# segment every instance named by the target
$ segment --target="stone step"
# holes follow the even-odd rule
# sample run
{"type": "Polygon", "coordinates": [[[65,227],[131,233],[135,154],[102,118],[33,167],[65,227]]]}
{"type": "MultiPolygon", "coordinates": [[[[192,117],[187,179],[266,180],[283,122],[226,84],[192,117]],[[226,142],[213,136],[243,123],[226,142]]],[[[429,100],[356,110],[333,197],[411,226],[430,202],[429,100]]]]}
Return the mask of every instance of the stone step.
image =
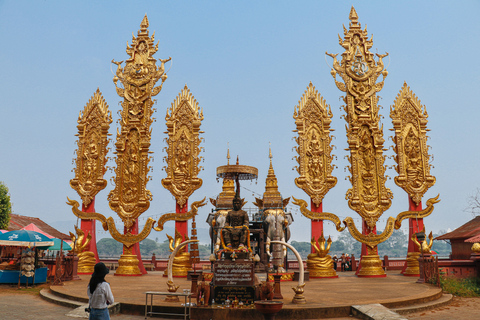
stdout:
{"type": "Polygon", "coordinates": [[[443,294],[440,298],[435,300],[417,304],[410,305],[405,307],[390,309],[393,311],[399,314],[405,314],[422,311],[429,310],[441,307],[450,304],[453,298],[453,295],[449,294],[443,294]]]}
{"type": "Polygon", "coordinates": [[[438,308],[447,305],[452,301],[453,297],[451,294],[443,294],[437,299],[433,300],[416,304],[412,304],[407,306],[396,308],[389,309],[381,304],[353,305],[351,311],[353,316],[359,319],[372,320],[390,319],[393,320],[405,320],[406,318],[402,316],[409,313],[418,312],[438,308]]]}
{"type": "Polygon", "coordinates": [[[364,305],[353,305],[351,308],[351,315],[358,319],[369,320],[382,320],[386,319],[391,320],[407,320],[406,318],[395,312],[387,308],[380,304],[368,304],[364,305]]]}
{"type": "MultiPolygon", "coordinates": [[[[40,295],[43,299],[56,304],[71,308],[78,308],[85,305],[85,303],[83,302],[76,301],[57,296],[49,289],[43,289],[40,291],[40,295]]],[[[88,303],[86,305],[88,308],[88,303]]]]}
{"type": "MultiPolygon", "coordinates": [[[[45,300],[53,303],[75,309],[67,314],[67,316],[81,318],[88,318],[88,314],[85,311],[86,308],[88,308],[88,303],[73,300],[62,297],[55,294],[49,289],[42,289],[40,292],[40,296],[45,300]]],[[[110,315],[120,313],[121,309],[121,304],[116,302],[108,307],[110,315]]]]}

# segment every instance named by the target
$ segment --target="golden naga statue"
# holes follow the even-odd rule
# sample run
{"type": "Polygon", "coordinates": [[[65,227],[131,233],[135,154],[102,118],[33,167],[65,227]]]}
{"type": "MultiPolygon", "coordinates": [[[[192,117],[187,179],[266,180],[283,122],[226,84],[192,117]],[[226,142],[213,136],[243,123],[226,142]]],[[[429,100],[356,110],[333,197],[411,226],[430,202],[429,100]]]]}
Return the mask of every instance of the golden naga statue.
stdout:
{"type": "Polygon", "coordinates": [[[311,240],[311,244],[315,250],[315,253],[308,254],[307,261],[307,269],[309,272],[311,277],[337,277],[336,272],[333,267],[333,261],[331,257],[328,253],[330,249],[332,241],[330,236],[327,241],[324,237],[322,231],[322,235],[318,239],[318,244],[313,236],[311,240]]]}
{"type": "Polygon", "coordinates": [[[70,237],[74,244],[73,249],[79,258],[77,272],[81,274],[82,273],[89,274],[93,273],[96,262],[95,256],[93,252],[86,250],[89,246],[92,236],[91,234],[87,232],[87,236],[85,238],[85,233],[79,228],[75,227],[76,235],[70,232],[70,237]]]}
{"type": "MultiPolygon", "coordinates": [[[[186,251],[187,246],[185,246],[179,250],[173,261],[172,269],[172,273],[174,277],[186,277],[188,273],[192,268],[189,252],[186,251]]],[[[175,235],[175,239],[167,234],[167,238],[169,239],[169,246],[170,252],[173,252],[178,245],[183,241],[180,232],[176,230],[175,235]]],[[[168,276],[168,269],[165,269],[164,276],[168,276]]],[[[188,237],[185,237],[185,241],[189,240],[188,237]]]]}
{"type": "Polygon", "coordinates": [[[433,236],[431,231],[428,237],[428,238],[430,241],[428,242],[426,237],[421,244],[420,242],[419,242],[416,236],[415,234],[411,239],[418,248],[419,248],[420,252],[423,252],[423,254],[431,254],[431,250],[433,243],[433,236]]]}

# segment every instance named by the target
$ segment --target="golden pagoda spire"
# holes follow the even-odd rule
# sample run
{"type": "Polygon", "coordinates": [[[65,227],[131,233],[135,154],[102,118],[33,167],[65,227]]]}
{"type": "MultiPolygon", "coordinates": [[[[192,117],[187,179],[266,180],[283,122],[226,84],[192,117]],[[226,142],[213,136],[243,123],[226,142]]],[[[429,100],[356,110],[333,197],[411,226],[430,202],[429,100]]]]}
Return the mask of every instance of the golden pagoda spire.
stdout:
{"type": "Polygon", "coordinates": [[[269,153],[270,163],[268,172],[266,180],[266,184],[265,191],[263,195],[263,204],[264,208],[271,207],[283,207],[282,197],[278,189],[278,185],[276,176],[273,168],[272,161],[272,156],[271,147],[269,147],[269,153]]]}
{"type": "Polygon", "coordinates": [[[227,165],[229,165],[230,155],[229,149],[229,145],[227,142],[227,165]]]}

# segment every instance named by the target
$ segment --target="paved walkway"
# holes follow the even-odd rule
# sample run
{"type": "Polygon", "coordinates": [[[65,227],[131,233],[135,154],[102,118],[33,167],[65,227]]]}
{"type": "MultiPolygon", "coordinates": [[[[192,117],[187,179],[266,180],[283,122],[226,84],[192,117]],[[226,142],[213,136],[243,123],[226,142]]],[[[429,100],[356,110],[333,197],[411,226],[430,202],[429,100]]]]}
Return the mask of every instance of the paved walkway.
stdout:
{"type": "MultiPolygon", "coordinates": [[[[21,291],[11,290],[0,284],[0,319],[5,320],[72,320],[79,319],[66,316],[66,314],[72,311],[73,309],[61,306],[45,301],[37,294],[26,293],[21,291]]],[[[111,316],[111,320],[145,320],[144,316],[138,315],[119,314],[111,316]]],[[[347,318],[335,318],[335,320],[351,320],[356,318],[350,317],[347,318]]],[[[166,318],[154,317],[153,320],[167,320],[166,318]]]]}
{"type": "MultiPolygon", "coordinates": [[[[306,287],[307,305],[297,306],[290,303],[293,293],[290,288],[297,283],[287,282],[282,283],[282,291],[286,305],[294,308],[298,307],[303,308],[314,305],[335,306],[358,304],[385,303],[398,301],[399,297],[403,299],[421,296],[436,288],[428,285],[415,284],[413,279],[395,274],[389,274],[387,278],[376,278],[370,279],[360,278],[348,273],[342,273],[338,279],[317,279],[308,281],[306,287]]],[[[6,285],[0,285],[0,319],[30,319],[34,320],[75,319],[66,316],[72,309],[47,302],[38,296],[39,287],[48,287],[47,285],[39,286],[31,294],[25,289],[18,290],[14,287],[6,285]]],[[[115,277],[110,275],[106,278],[112,286],[116,301],[124,300],[141,304],[145,304],[144,291],[166,291],[166,278],[153,274],[144,277],[115,277]]],[[[431,310],[404,315],[406,319],[437,320],[470,319],[480,319],[478,308],[480,304],[480,298],[461,298],[455,297],[450,305],[431,310]]],[[[86,296],[86,288],[87,278],[78,281],[68,282],[62,287],[53,287],[57,290],[81,297],[86,296]]],[[[112,316],[112,320],[122,320],[130,319],[135,320],[144,319],[143,315],[134,315],[121,314],[112,316]]],[[[180,290],[188,287],[188,282],[183,279],[174,279],[180,286],[180,290]]],[[[352,317],[343,317],[336,320],[355,319],[352,317]]]]}
{"type": "Polygon", "coordinates": [[[472,298],[468,298],[454,297],[453,301],[449,305],[435,309],[431,310],[404,315],[405,318],[410,319],[433,320],[453,320],[460,319],[465,320],[476,319],[480,319],[480,297],[472,298]]]}
{"type": "MultiPolygon", "coordinates": [[[[291,303],[295,292],[290,288],[296,286],[299,282],[281,282],[281,289],[284,303],[284,307],[300,309],[311,307],[347,306],[376,303],[390,304],[407,300],[419,299],[439,293],[439,288],[426,284],[416,284],[416,278],[402,276],[397,272],[389,272],[386,278],[359,278],[352,272],[339,273],[339,278],[333,279],[311,279],[306,282],[305,293],[307,305],[298,305],[291,303]]],[[[139,277],[127,277],[108,275],[106,279],[110,284],[116,301],[145,306],[145,291],[167,291],[167,278],[162,276],[164,272],[149,272],[149,274],[139,277]]],[[[90,276],[80,275],[81,280],[66,282],[64,286],[57,286],[50,288],[67,296],[76,297],[80,299],[88,299],[86,289],[90,276]]],[[[175,284],[180,286],[179,291],[183,289],[190,289],[192,283],[184,278],[174,278],[175,284]]],[[[172,305],[161,300],[157,305],[172,305]]]]}
{"type": "MultiPolygon", "coordinates": [[[[60,306],[43,300],[39,295],[24,293],[16,293],[9,290],[5,293],[2,286],[0,287],[0,319],[5,320],[73,320],[77,319],[65,315],[73,310],[71,308],[60,306]]],[[[144,316],[127,315],[123,314],[119,314],[111,317],[114,320],[137,320],[144,319],[144,316]]],[[[154,318],[160,320],[163,318],[154,318]]]]}

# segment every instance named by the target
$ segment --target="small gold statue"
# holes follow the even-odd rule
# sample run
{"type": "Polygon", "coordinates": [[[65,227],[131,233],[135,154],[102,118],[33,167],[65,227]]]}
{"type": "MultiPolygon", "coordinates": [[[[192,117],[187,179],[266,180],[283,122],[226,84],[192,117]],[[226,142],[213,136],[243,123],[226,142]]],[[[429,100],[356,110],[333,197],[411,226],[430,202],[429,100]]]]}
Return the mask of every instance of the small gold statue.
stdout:
{"type": "MultiPolygon", "coordinates": [[[[431,254],[431,250],[433,243],[433,236],[431,231],[428,237],[428,238],[430,241],[428,243],[427,238],[424,239],[422,243],[420,243],[417,239],[416,235],[414,235],[411,239],[418,248],[419,248],[420,252],[423,252],[423,254],[431,254]]],[[[425,228],[424,227],[423,232],[425,232],[425,228]]]]}
{"type": "Polygon", "coordinates": [[[333,261],[331,257],[328,253],[330,249],[332,241],[329,236],[328,241],[324,238],[322,231],[322,235],[318,239],[318,244],[313,236],[311,240],[311,243],[315,250],[315,253],[308,254],[307,261],[307,268],[309,272],[311,277],[338,277],[333,267],[333,261]]]}
{"type": "Polygon", "coordinates": [[[70,232],[70,237],[72,241],[75,245],[73,246],[75,252],[78,256],[78,262],[77,273],[83,273],[88,274],[93,273],[94,266],[96,263],[95,254],[92,252],[87,250],[89,247],[90,242],[92,238],[91,234],[87,232],[86,238],[84,231],[79,228],[75,227],[76,235],[70,232]]]}

